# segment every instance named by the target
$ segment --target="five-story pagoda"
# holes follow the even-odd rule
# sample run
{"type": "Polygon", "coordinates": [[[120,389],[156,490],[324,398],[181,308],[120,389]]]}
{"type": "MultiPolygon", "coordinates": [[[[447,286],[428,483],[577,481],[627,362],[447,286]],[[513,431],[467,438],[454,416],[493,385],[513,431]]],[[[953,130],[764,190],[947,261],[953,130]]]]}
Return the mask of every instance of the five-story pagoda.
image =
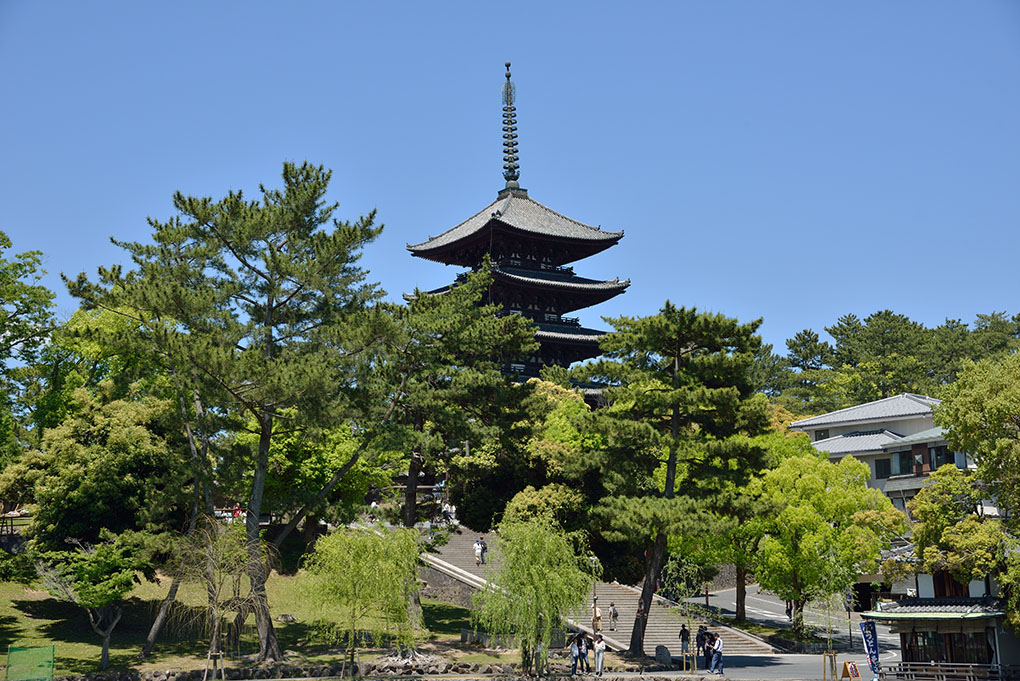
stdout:
{"type": "MultiPolygon", "coordinates": [[[[507,61],[506,81],[503,86],[504,187],[498,194],[496,200],[476,214],[449,230],[420,244],[406,246],[413,256],[478,270],[486,254],[490,257],[493,279],[489,298],[509,312],[522,314],[534,321],[541,349],[507,368],[525,377],[536,376],[543,365],[567,365],[599,355],[598,340],[605,332],[582,327],[578,319],[564,315],[602,302],[622,293],[629,285],[629,280],[596,280],[579,277],[568,264],[598,253],[616,244],[624,232],[607,232],[571,219],[532,199],[519,184],[515,91],[507,61]]],[[[429,293],[443,293],[446,287],[429,293]]]]}

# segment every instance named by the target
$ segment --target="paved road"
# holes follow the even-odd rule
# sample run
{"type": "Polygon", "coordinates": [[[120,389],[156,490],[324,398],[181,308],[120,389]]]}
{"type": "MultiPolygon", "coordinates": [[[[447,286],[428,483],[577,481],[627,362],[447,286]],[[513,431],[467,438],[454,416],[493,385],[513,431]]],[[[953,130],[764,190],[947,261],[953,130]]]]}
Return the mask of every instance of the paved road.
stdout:
{"type": "MultiPolygon", "coordinates": [[[[825,631],[828,619],[833,630],[833,639],[844,643],[848,640],[849,630],[853,632],[853,651],[859,661],[865,658],[859,623],[861,619],[859,613],[851,613],[850,620],[852,626],[848,627],[846,611],[842,609],[828,616],[823,610],[810,606],[805,609],[805,620],[808,625],[817,630],[825,631]]],[[[766,625],[783,628],[791,626],[785,615],[785,602],[771,594],[761,591],[757,585],[748,585],[745,605],[748,619],[766,625]]],[[[900,645],[899,636],[890,633],[888,627],[878,624],[877,629],[882,663],[888,663],[900,660],[900,645]]],[[[735,614],[735,588],[710,594],[710,605],[724,614],[731,616],[735,614]]],[[[704,597],[692,600],[704,605],[704,597]]]]}
{"type": "MultiPolygon", "coordinates": [[[[823,679],[823,655],[789,654],[778,654],[765,656],[724,656],[724,676],[731,679],[758,679],[808,680],[812,681],[823,679]]],[[[837,678],[842,669],[843,661],[856,661],[863,679],[871,679],[872,675],[868,666],[866,656],[862,651],[855,654],[842,654],[837,657],[837,678]]],[[[706,678],[716,678],[708,674],[706,678]]]]}

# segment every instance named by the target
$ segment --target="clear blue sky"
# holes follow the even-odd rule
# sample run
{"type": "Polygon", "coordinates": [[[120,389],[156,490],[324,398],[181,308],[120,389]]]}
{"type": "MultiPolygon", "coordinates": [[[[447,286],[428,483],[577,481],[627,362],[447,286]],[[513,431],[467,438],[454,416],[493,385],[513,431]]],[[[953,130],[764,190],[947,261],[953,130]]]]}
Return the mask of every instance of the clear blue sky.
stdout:
{"type": "Polygon", "coordinates": [[[351,218],[377,207],[385,234],[365,252],[364,264],[395,300],[404,291],[446,285],[459,270],[410,257],[404,247],[445,230],[486,206],[502,186],[500,88],[507,59],[518,87],[521,183],[535,199],[580,221],[627,232],[620,245],[574,266],[581,276],[632,278],[628,293],[581,314],[585,324],[606,329],[599,315],[653,314],[666,299],[748,320],[764,316],[763,337],[785,353],[784,341],[804,327],[820,331],[841,315],[889,308],[929,325],[997,310],[1020,312],[1017,269],[1020,219],[1020,3],[1011,0],[864,2],[324,2],[54,2],[0,1],[0,227],[11,235],[15,250],[42,249],[62,317],[76,309],[57,277],[124,260],[108,239],[147,240],[146,217],[168,218],[173,190],[219,197],[232,187],[254,193],[260,182],[277,186],[283,160],[318,162],[334,170],[331,196],[351,218]]]}

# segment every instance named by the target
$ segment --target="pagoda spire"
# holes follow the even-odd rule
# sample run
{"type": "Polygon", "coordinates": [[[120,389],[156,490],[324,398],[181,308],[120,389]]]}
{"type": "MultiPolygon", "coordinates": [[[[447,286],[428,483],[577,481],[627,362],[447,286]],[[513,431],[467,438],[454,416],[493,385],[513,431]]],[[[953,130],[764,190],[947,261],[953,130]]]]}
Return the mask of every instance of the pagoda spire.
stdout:
{"type": "Polygon", "coordinates": [[[505,62],[506,70],[506,81],[502,86],[504,155],[503,176],[506,181],[505,189],[519,189],[518,179],[520,175],[517,152],[517,131],[515,99],[516,85],[511,81],[510,62],[505,62]]]}

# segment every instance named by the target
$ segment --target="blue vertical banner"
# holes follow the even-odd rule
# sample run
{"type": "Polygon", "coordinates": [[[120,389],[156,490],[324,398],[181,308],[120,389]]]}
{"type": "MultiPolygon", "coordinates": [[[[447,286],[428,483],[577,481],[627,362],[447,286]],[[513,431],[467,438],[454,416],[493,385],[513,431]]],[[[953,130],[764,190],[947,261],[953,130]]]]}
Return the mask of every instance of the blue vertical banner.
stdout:
{"type": "Polygon", "coordinates": [[[874,621],[861,621],[860,625],[865,648],[868,655],[870,668],[873,673],[877,675],[879,672],[879,651],[876,626],[874,621]]]}

